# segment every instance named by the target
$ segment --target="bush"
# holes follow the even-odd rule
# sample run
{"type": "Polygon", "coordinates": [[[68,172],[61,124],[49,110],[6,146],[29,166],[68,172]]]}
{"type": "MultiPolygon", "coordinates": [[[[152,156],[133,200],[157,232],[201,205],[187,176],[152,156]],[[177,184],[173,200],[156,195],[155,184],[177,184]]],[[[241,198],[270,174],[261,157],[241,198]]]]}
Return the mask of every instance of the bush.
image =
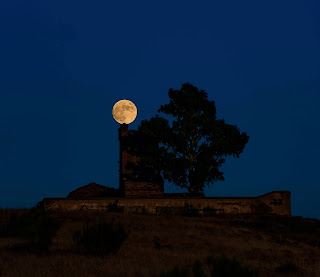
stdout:
{"type": "Polygon", "coordinates": [[[197,260],[193,265],[192,270],[192,272],[188,271],[189,270],[185,267],[180,270],[179,269],[177,266],[171,271],[167,272],[162,272],[160,273],[160,277],[188,277],[186,276],[193,277],[207,277],[202,268],[200,261],[197,260]]]}
{"type": "Polygon", "coordinates": [[[111,212],[116,212],[123,213],[124,211],[124,207],[119,206],[118,201],[117,199],[116,201],[115,201],[112,203],[108,204],[108,211],[111,212]]]}
{"type": "Polygon", "coordinates": [[[127,234],[121,224],[116,227],[113,226],[113,223],[109,223],[103,222],[89,227],[89,221],[84,224],[82,232],[77,230],[73,235],[73,241],[76,247],[84,254],[101,255],[105,255],[117,252],[127,237],[127,234]]]}
{"type": "MultiPolygon", "coordinates": [[[[210,274],[211,277],[254,277],[258,276],[258,272],[252,269],[246,265],[242,265],[235,259],[237,258],[230,259],[225,256],[216,257],[208,256],[205,261],[209,268],[210,274]]],[[[199,260],[194,262],[191,272],[185,267],[180,270],[177,266],[171,271],[167,272],[161,272],[159,277],[188,277],[186,276],[193,277],[208,277],[203,270],[202,266],[199,260]]]]}
{"type": "Polygon", "coordinates": [[[186,268],[182,268],[180,271],[178,267],[176,267],[171,271],[166,272],[162,272],[160,273],[160,277],[184,277],[191,276],[188,274],[188,270],[186,268]]]}
{"type": "Polygon", "coordinates": [[[200,261],[196,260],[198,261],[195,261],[195,262],[192,269],[193,277],[207,277],[207,276],[204,272],[201,265],[200,261]]]}
{"type": "Polygon", "coordinates": [[[228,257],[224,256],[216,257],[208,256],[206,260],[207,265],[209,266],[210,274],[213,277],[231,277],[235,276],[240,277],[253,277],[258,276],[258,273],[247,265],[242,265],[238,262],[236,258],[230,259],[228,257]]]}
{"type": "Polygon", "coordinates": [[[161,247],[160,238],[158,236],[154,236],[153,240],[154,246],[156,249],[160,249],[161,247]]]}
{"type": "Polygon", "coordinates": [[[196,217],[200,216],[199,211],[195,208],[194,207],[192,204],[185,203],[185,205],[183,211],[183,215],[185,216],[196,217]]]}
{"type": "Polygon", "coordinates": [[[53,238],[57,231],[60,227],[60,223],[55,219],[51,218],[44,209],[36,208],[32,208],[28,213],[18,216],[16,214],[12,214],[8,222],[0,232],[1,236],[8,237],[20,237],[28,240],[24,243],[20,243],[15,245],[10,249],[19,252],[34,252],[39,253],[48,252],[53,238]]]}
{"type": "Polygon", "coordinates": [[[173,214],[173,212],[172,208],[167,206],[168,207],[157,207],[157,213],[160,213],[158,214],[169,216],[173,214]]]}
{"type": "Polygon", "coordinates": [[[202,214],[206,216],[213,216],[211,215],[217,216],[217,215],[221,217],[220,211],[221,212],[223,212],[223,209],[218,209],[212,208],[208,206],[203,209],[202,210],[202,214]]]}
{"type": "Polygon", "coordinates": [[[282,264],[275,269],[276,272],[280,274],[294,274],[299,272],[299,271],[296,265],[291,262],[287,262],[287,263],[282,264]]]}

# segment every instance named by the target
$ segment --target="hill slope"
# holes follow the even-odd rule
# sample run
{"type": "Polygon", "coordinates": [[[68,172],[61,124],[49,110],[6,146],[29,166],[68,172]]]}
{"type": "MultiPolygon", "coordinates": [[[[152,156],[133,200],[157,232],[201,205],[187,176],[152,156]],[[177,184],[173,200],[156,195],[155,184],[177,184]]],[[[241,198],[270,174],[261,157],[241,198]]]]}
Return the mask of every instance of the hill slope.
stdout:
{"type": "Polygon", "coordinates": [[[320,221],[315,219],[306,219],[299,217],[253,216],[242,215],[205,217],[160,216],[94,212],[96,213],[79,212],[64,214],[51,214],[62,222],[62,226],[56,235],[51,246],[49,256],[37,256],[33,254],[19,254],[9,252],[6,247],[15,243],[16,239],[11,238],[1,239],[0,250],[0,268],[4,276],[149,276],[160,276],[160,272],[172,270],[176,266],[190,268],[196,260],[200,260],[206,273],[210,272],[203,262],[208,255],[225,255],[231,258],[235,255],[240,262],[259,270],[259,276],[319,276],[320,268],[320,221]],[[88,220],[92,223],[102,221],[121,223],[129,235],[127,239],[116,254],[105,257],[88,257],[75,252],[72,237],[74,232],[82,229],[83,223],[88,220]],[[20,267],[15,266],[18,257],[20,267]]]}

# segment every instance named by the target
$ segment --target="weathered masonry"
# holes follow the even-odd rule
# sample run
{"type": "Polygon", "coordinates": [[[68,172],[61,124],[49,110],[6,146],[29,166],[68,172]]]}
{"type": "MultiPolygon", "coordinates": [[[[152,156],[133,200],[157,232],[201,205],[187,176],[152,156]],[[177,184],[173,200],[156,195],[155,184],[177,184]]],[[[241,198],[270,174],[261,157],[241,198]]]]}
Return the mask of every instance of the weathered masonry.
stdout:
{"type": "Polygon", "coordinates": [[[143,168],[139,167],[139,162],[141,157],[131,155],[128,150],[133,147],[140,149],[139,147],[145,147],[148,143],[152,143],[147,137],[143,137],[134,130],[128,130],[128,125],[122,123],[119,129],[120,157],[119,182],[119,189],[110,188],[93,183],[87,185],[70,192],[67,198],[45,198],[37,204],[44,207],[47,210],[74,211],[79,210],[95,210],[108,211],[108,205],[117,203],[118,206],[123,207],[125,212],[129,213],[131,212],[155,214],[161,214],[169,211],[174,214],[178,214],[187,207],[191,207],[203,214],[274,214],[291,216],[291,196],[290,191],[275,191],[256,197],[206,197],[202,194],[198,194],[197,196],[186,193],[164,193],[164,182],[158,170],[154,168],[143,168]]]}
{"type": "Polygon", "coordinates": [[[125,197],[164,197],[164,182],[161,176],[157,170],[150,168],[142,170],[137,167],[140,157],[136,156],[133,156],[128,153],[128,148],[134,147],[138,148],[145,147],[149,143],[148,138],[144,137],[140,135],[134,130],[128,130],[128,124],[121,124],[119,131],[120,152],[119,189],[120,193],[125,197]]]}
{"type": "Polygon", "coordinates": [[[123,197],[111,198],[81,199],[53,198],[44,198],[41,203],[46,210],[59,211],[101,210],[102,211],[108,211],[108,205],[117,202],[120,207],[124,207],[124,211],[128,213],[133,212],[145,212],[151,214],[160,214],[163,210],[168,208],[179,211],[187,205],[191,205],[202,213],[208,211],[212,214],[274,214],[291,216],[290,191],[275,191],[256,197],[200,197],[176,198],[172,197],[156,198],[121,198],[123,197]]]}

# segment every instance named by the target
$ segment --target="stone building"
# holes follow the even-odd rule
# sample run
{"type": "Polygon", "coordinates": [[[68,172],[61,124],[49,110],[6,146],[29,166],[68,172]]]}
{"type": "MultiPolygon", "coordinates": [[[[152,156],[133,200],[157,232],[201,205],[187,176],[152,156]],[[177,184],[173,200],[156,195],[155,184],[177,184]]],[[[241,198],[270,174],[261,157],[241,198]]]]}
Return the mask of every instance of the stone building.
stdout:
{"type": "Polygon", "coordinates": [[[133,147],[145,147],[150,141],[133,130],[128,130],[128,125],[122,123],[119,129],[120,157],[119,182],[119,189],[115,189],[109,188],[93,183],[87,185],[77,189],[69,194],[68,198],[45,198],[37,204],[49,210],[61,210],[65,211],[82,210],[108,210],[108,206],[115,203],[124,208],[124,212],[144,212],[152,214],[160,214],[169,209],[174,214],[178,214],[186,208],[191,206],[203,214],[274,214],[291,216],[291,196],[290,191],[273,191],[257,197],[206,197],[202,194],[196,196],[185,193],[164,193],[164,182],[158,170],[154,168],[143,168],[139,167],[139,162],[141,157],[129,154],[128,150],[133,147]]]}
{"type": "Polygon", "coordinates": [[[90,183],[86,185],[76,189],[68,194],[67,198],[70,199],[89,199],[94,198],[113,197],[117,197],[121,196],[118,189],[111,188],[94,183],[90,183]]]}
{"type": "Polygon", "coordinates": [[[138,165],[140,157],[131,155],[128,152],[128,148],[138,148],[144,147],[150,142],[147,138],[140,135],[134,130],[128,130],[128,124],[121,124],[119,131],[120,155],[119,185],[120,194],[121,192],[124,197],[164,197],[164,182],[159,172],[153,168],[145,168],[141,169],[138,165]]]}

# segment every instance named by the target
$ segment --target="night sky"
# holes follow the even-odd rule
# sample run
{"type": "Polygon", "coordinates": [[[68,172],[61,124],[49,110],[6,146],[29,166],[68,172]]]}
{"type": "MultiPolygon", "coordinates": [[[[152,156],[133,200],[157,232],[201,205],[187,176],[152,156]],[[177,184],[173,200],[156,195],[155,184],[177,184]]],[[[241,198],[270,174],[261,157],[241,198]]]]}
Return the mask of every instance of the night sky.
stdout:
{"type": "MultiPolygon", "coordinates": [[[[119,125],[111,115],[112,107],[120,99],[130,99],[138,107],[138,116],[128,129],[136,129],[141,121],[155,115],[160,105],[169,103],[168,88],[179,89],[185,81],[207,91],[209,100],[215,100],[218,119],[224,118],[228,124],[236,125],[250,136],[249,141],[239,159],[230,157],[222,167],[226,181],[216,183],[209,189],[205,189],[206,196],[256,196],[275,190],[290,190],[292,194],[292,215],[320,218],[319,156],[320,152],[320,5],[315,1],[114,1],[29,1],[0,0],[0,204],[1,208],[32,207],[45,197],[66,197],[69,192],[91,182],[118,188],[119,149],[118,136],[119,125]]],[[[170,184],[165,184],[165,192],[182,192],[170,184]]]]}

